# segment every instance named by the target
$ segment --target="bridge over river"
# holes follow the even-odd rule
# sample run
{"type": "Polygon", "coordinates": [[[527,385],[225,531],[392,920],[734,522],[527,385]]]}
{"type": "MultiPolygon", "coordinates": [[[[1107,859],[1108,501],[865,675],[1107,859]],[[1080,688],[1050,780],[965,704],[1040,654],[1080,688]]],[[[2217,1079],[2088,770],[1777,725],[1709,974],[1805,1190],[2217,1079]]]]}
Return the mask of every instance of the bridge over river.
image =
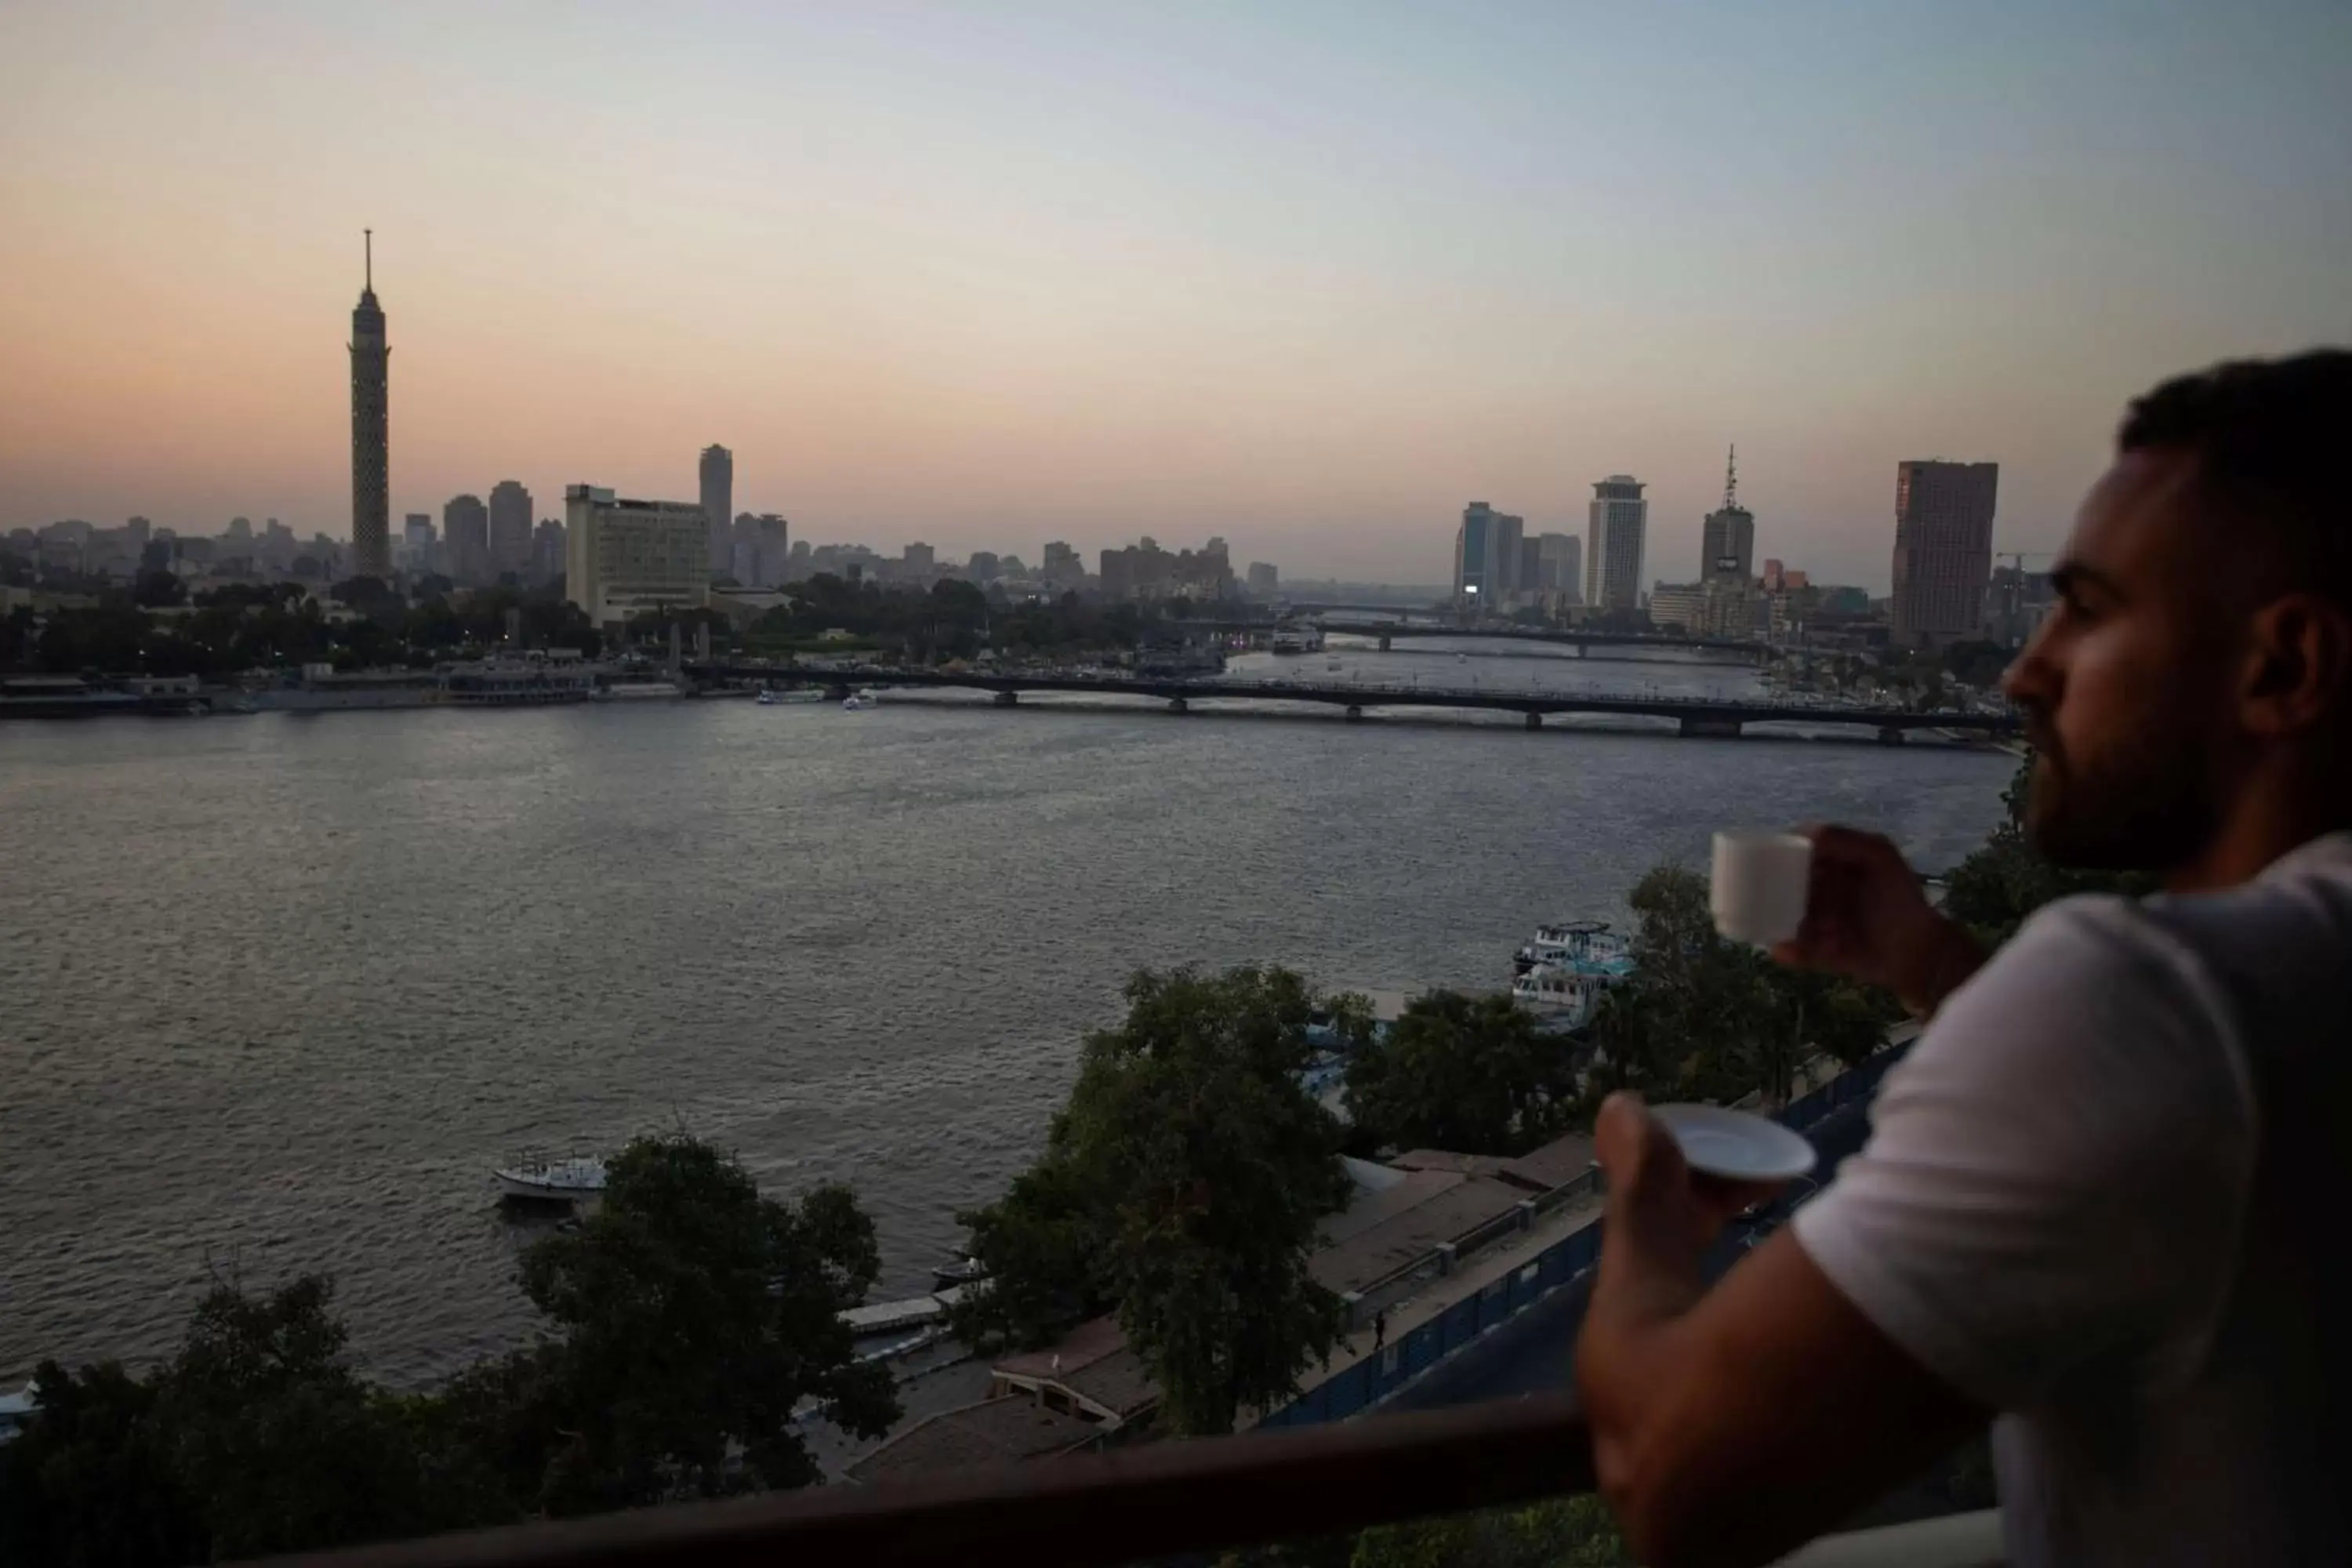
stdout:
{"type": "Polygon", "coordinates": [[[1343,709],[1349,720],[1360,720],[1368,710],[1419,708],[1496,710],[1520,713],[1528,729],[1539,729],[1548,715],[1587,713],[1673,720],[1683,736],[1735,737],[1749,723],[1865,726],[1889,744],[1916,731],[1948,731],[1985,737],[2015,733],[2021,724],[2015,714],[1856,707],[1761,698],[1727,699],[1640,693],[1601,693],[1368,682],[1335,682],[1127,672],[943,670],[862,666],[822,669],[761,664],[686,663],[684,674],[703,681],[753,681],[774,685],[820,685],[840,697],[864,687],[952,688],[991,692],[1000,706],[1014,706],[1024,691],[1129,696],[1163,700],[1171,712],[1184,713],[1202,701],[1223,700],[1309,703],[1343,709]]]}
{"type": "Polygon", "coordinates": [[[1543,643],[1571,647],[1581,658],[1599,648],[1625,653],[1642,649],[1692,650],[1727,654],[1760,662],[1769,652],[1769,645],[1757,640],[1665,633],[1632,633],[1503,625],[1464,626],[1439,622],[1374,619],[1323,613],[1288,621],[1201,616],[1171,625],[1219,631],[1269,634],[1284,629],[1314,628],[1328,634],[1375,638],[1381,650],[1389,651],[1395,639],[1435,638],[1543,643]]]}

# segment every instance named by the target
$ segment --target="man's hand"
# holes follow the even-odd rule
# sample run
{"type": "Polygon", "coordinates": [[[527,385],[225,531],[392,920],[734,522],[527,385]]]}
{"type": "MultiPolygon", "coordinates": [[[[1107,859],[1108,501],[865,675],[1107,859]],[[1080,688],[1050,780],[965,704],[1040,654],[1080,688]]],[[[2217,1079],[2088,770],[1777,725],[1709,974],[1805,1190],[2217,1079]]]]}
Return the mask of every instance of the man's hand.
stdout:
{"type": "Polygon", "coordinates": [[[1804,919],[1795,938],[1773,947],[1772,957],[1786,964],[1826,970],[1891,989],[1915,1014],[1929,1015],[1983,963],[1986,955],[1971,935],[1929,904],[1916,875],[1888,838],[1839,826],[1818,826],[1806,831],[1813,845],[1809,898],[1804,919]]]}
{"type": "Polygon", "coordinates": [[[1595,1155],[1606,1177],[1608,1234],[1626,1231],[1644,1253],[1695,1271],[1700,1256],[1733,1217],[1780,1191],[1780,1184],[1741,1183],[1691,1171],[1673,1134],[1636,1096],[1621,1091],[1607,1098],[1595,1121],[1595,1155]]]}

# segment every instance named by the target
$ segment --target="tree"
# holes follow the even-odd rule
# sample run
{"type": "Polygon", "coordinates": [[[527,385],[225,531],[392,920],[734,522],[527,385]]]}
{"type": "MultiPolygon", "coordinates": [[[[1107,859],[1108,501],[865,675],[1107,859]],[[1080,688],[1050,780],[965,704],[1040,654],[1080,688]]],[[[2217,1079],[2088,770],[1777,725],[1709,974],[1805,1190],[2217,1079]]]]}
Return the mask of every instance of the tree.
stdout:
{"type": "Polygon", "coordinates": [[[818,1186],[793,1205],[763,1197],[739,1163],[685,1135],[636,1139],[611,1163],[602,1206],[577,1233],[546,1237],[525,1253],[521,1278],[531,1300],[566,1332],[544,1363],[520,1363],[490,1372],[493,1382],[525,1390],[553,1419],[542,1428],[536,1503],[552,1513],[574,1513],[815,1481],[819,1470],[793,1424],[796,1408],[810,1399],[828,1405],[835,1424],[858,1436],[881,1436],[900,1414],[890,1375],[879,1363],[860,1364],[838,1312],[860,1301],[880,1268],[871,1223],[844,1186],[818,1186]]]}
{"type": "MultiPolygon", "coordinates": [[[[1040,1336],[1092,1310],[1111,1310],[1162,1392],[1162,1421],[1180,1433],[1227,1431],[1242,1405],[1267,1405],[1296,1391],[1297,1373],[1337,1342],[1342,1306],[1307,1270],[1319,1219],[1343,1204],[1349,1189],[1339,1159],[1342,1129],[1298,1082],[1311,1053],[1306,1031],[1320,1000],[1289,971],[1244,967],[1213,978],[1187,970],[1138,973],[1129,983],[1127,1022],[1087,1039],[1078,1079],[1035,1166],[997,1204],[962,1217],[992,1282],[956,1320],[982,1344],[1040,1336]]],[[[1346,1029],[1369,1030],[1365,1010],[1346,1005],[1335,1011],[1346,1029]]]]}
{"type": "Polygon", "coordinates": [[[1414,999],[1393,1024],[1385,1040],[1354,1052],[1347,1070],[1347,1100],[1351,1119],[1379,1146],[1438,1148],[1473,1154],[1517,1154],[1565,1131],[1576,1110],[1576,1073],[1571,1043],[1565,1035],[1539,1032],[1530,1016],[1504,994],[1472,997],[1443,990],[1414,999]]]}
{"type": "Polygon", "coordinates": [[[199,1303],[181,1351],[161,1378],[162,1411],[169,1428],[175,1473],[202,1505],[215,1554],[243,1557],[415,1534],[427,1520],[413,1451],[387,1401],[353,1373],[342,1358],[347,1331],[331,1312],[332,1281],[306,1274],[264,1297],[248,1297],[228,1284],[216,1287],[199,1303]]]}
{"type": "Polygon", "coordinates": [[[168,607],[184,605],[188,598],[187,590],[180,579],[167,569],[141,570],[134,581],[131,592],[133,603],[142,608],[168,607]]]}
{"type": "Polygon", "coordinates": [[[157,1389],[111,1363],[70,1373],[54,1362],[44,1362],[35,1374],[39,1415],[17,1439],[0,1447],[0,1563],[72,1564],[77,1568],[125,1568],[152,1563],[175,1564],[207,1560],[212,1552],[200,1510],[173,1469],[172,1450],[157,1413],[157,1389]]]}

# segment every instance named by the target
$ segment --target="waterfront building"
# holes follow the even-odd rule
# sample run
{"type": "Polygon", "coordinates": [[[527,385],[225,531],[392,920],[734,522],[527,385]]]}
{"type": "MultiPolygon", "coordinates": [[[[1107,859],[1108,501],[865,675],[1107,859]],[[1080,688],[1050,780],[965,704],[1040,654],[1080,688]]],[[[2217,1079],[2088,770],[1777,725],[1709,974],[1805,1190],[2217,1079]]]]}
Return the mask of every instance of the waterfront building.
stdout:
{"type": "Polygon", "coordinates": [[[488,550],[489,575],[493,578],[510,572],[520,577],[528,574],[530,565],[533,529],[532,500],[529,490],[517,480],[508,479],[497,483],[489,495],[488,513],[488,550]]]}
{"type": "Polygon", "coordinates": [[[1279,573],[1276,565],[1263,562],[1248,563],[1246,581],[1248,591],[1253,597],[1272,598],[1279,594],[1279,573]]]}
{"type": "Polygon", "coordinates": [[[388,581],[392,574],[390,540],[388,465],[388,349],[385,317],[372,287],[372,230],[366,230],[363,290],[352,313],[349,349],[351,377],[352,508],[351,526],[355,574],[388,581]]]}
{"type": "Polygon", "coordinates": [[[1593,484],[1593,496],[1589,508],[1585,602],[1597,611],[1633,611],[1639,607],[1646,526],[1645,484],[1628,475],[1617,474],[1593,484]]]}
{"type": "Polygon", "coordinates": [[[1893,555],[1893,640],[1906,647],[1933,647],[1981,636],[1991,563],[1990,543],[1996,509],[1998,464],[1916,460],[1898,463],[1895,539],[1893,555]]]}
{"type": "Polygon", "coordinates": [[[734,514],[731,504],[733,471],[731,451],[715,443],[701,451],[698,467],[700,505],[709,522],[707,570],[712,573],[727,572],[731,565],[731,543],[728,525],[734,514]]]}
{"type": "Polygon", "coordinates": [[[573,484],[566,487],[566,597],[601,628],[620,626],[635,615],[653,610],[705,607],[709,602],[710,524],[699,504],[622,498],[607,488],[573,484]]]}

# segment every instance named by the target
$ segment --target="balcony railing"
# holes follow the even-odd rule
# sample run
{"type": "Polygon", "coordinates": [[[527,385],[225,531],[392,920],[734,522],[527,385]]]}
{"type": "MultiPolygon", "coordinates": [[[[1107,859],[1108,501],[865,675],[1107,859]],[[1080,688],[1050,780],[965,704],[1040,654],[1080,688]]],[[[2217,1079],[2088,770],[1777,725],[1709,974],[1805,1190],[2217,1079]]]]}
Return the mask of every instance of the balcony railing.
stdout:
{"type": "Polygon", "coordinates": [[[1298,1429],[1179,1441],[864,1486],[836,1486],[441,1536],[274,1560],[328,1568],[619,1568],[791,1563],[1009,1563],[1030,1568],[1081,1568],[1347,1531],[1423,1516],[1591,1490],[1594,1481],[1586,1431],[1568,1394],[1553,1394],[1298,1429]]]}

